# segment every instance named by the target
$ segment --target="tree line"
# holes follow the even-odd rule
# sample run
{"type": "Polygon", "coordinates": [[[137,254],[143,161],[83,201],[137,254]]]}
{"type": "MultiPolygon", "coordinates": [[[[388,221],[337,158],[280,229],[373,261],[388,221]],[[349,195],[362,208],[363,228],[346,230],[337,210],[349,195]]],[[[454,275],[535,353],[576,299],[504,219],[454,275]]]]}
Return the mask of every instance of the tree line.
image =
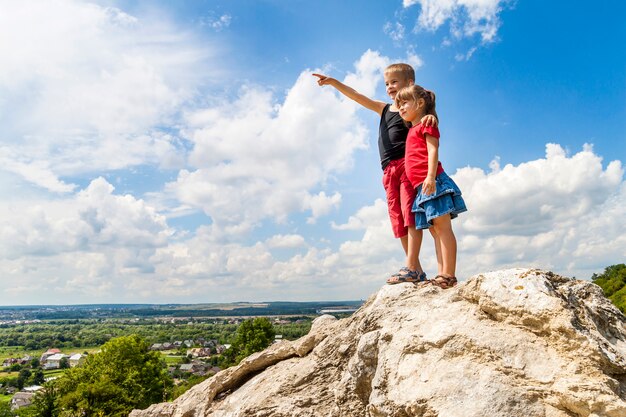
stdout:
{"type": "Polygon", "coordinates": [[[605,268],[604,272],[600,274],[592,274],[592,281],[603,289],[605,296],[611,300],[622,313],[626,313],[626,264],[617,264],[605,268]]]}
{"type": "MultiPolygon", "coordinates": [[[[54,321],[25,325],[6,325],[0,326],[0,346],[13,347],[19,347],[29,351],[45,349],[52,347],[61,348],[81,348],[99,346],[116,337],[137,334],[150,343],[172,342],[178,340],[196,340],[200,338],[207,340],[216,340],[221,344],[228,343],[237,328],[237,324],[231,324],[224,320],[212,323],[201,322],[183,323],[158,322],[154,320],[141,320],[137,321],[123,320],[89,320],[66,320],[54,321]]],[[[311,319],[306,317],[298,317],[290,324],[276,326],[276,331],[288,339],[296,338],[308,332],[311,319]]]]}

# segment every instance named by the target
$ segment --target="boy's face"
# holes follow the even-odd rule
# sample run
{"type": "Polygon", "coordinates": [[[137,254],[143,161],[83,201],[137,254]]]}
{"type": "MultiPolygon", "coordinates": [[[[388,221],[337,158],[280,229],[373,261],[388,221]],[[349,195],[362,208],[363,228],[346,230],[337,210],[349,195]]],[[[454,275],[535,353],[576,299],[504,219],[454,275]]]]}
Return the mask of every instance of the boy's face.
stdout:
{"type": "Polygon", "coordinates": [[[399,72],[385,71],[384,76],[385,84],[387,93],[392,100],[395,100],[396,93],[403,88],[414,84],[414,81],[407,78],[401,73],[399,72]]]}

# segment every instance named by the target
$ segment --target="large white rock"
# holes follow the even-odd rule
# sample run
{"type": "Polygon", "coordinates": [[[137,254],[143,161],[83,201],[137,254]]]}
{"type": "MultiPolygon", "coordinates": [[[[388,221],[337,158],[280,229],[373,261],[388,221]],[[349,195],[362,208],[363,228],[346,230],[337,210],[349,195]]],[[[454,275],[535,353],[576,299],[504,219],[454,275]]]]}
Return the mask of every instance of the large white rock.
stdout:
{"type": "Polygon", "coordinates": [[[626,417],[626,324],[624,316],[604,297],[600,288],[590,282],[567,279],[542,270],[512,269],[477,275],[453,289],[444,290],[431,286],[419,288],[411,284],[384,286],[348,319],[339,320],[324,315],[316,320],[309,335],[295,342],[282,342],[247,358],[238,366],[227,369],[191,389],[172,403],[154,405],[146,410],[132,412],[131,417],[283,417],[355,416],[492,417],[626,417]]]}

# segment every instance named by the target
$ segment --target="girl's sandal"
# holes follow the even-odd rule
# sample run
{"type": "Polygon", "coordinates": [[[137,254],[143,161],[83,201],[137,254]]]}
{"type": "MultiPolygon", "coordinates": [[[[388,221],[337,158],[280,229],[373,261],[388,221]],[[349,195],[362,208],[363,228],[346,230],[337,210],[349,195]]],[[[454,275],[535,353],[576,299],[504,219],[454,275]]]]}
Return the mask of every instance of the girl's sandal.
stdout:
{"type": "Polygon", "coordinates": [[[443,289],[446,289],[451,288],[457,285],[457,278],[455,277],[449,277],[442,275],[437,275],[435,278],[430,281],[431,284],[439,287],[443,289]]]}

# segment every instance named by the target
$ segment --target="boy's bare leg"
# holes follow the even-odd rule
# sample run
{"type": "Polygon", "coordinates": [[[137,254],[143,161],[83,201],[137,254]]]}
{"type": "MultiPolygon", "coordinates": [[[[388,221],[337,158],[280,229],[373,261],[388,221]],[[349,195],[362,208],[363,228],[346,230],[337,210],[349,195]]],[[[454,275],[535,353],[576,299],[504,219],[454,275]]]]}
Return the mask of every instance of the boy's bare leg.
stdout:
{"type": "Polygon", "coordinates": [[[422,266],[419,261],[419,255],[423,236],[423,232],[420,228],[419,230],[414,227],[409,227],[408,232],[407,264],[407,267],[411,270],[423,272],[422,266]]]}
{"type": "Polygon", "coordinates": [[[400,237],[400,240],[404,251],[406,256],[408,253],[408,233],[407,235],[400,237]]]}
{"type": "Polygon", "coordinates": [[[449,214],[437,218],[433,220],[433,226],[440,242],[443,265],[442,275],[450,277],[455,277],[457,246],[456,239],[452,229],[451,218],[449,214]]]}
{"type": "Polygon", "coordinates": [[[437,268],[437,275],[440,275],[444,273],[442,256],[441,251],[441,244],[440,239],[436,232],[434,227],[430,227],[429,230],[434,240],[434,244],[435,248],[437,263],[438,267],[437,268]]]}

